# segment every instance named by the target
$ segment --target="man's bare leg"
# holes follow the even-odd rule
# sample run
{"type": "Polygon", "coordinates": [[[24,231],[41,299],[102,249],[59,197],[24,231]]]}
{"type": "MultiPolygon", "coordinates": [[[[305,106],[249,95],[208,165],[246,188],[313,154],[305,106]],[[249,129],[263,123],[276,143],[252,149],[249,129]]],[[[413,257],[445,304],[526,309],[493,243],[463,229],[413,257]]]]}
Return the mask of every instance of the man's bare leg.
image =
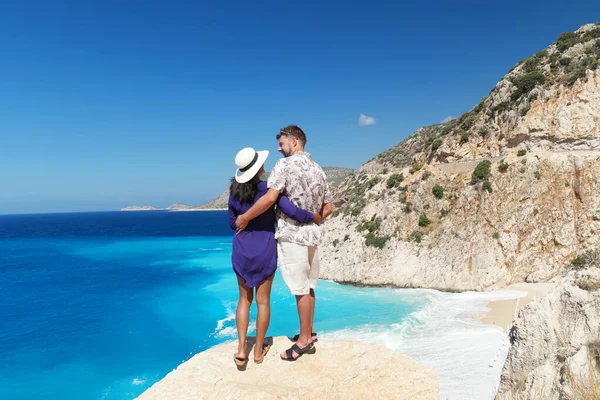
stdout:
{"type": "MultiPolygon", "coordinates": [[[[312,317],[313,304],[310,294],[304,295],[296,295],[297,306],[300,324],[300,332],[299,337],[296,343],[301,349],[309,345],[312,341],[311,333],[313,316],[312,317]]],[[[296,358],[300,356],[294,351],[291,358],[296,358]]],[[[284,351],[281,355],[282,358],[288,358],[284,351]]]]}
{"type": "Polygon", "coordinates": [[[312,308],[310,327],[311,329],[311,335],[312,337],[312,332],[315,332],[314,327],[314,320],[315,312],[316,298],[314,289],[310,289],[311,306],[312,308]]]}

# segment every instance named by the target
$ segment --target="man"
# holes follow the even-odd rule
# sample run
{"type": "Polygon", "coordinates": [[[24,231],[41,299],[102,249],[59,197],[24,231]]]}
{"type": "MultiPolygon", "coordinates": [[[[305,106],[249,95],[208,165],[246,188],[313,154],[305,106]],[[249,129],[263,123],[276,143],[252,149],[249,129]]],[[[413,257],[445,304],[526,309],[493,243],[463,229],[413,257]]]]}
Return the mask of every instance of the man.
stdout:
{"type": "Polygon", "coordinates": [[[240,215],[236,221],[238,232],[245,229],[249,221],[261,214],[274,204],[280,194],[285,193],[296,206],[308,210],[315,210],[315,224],[300,224],[279,212],[275,237],[278,241],[278,259],[282,276],[291,293],[295,295],[300,323],[300,331],[296,344],[280,355],[283,360],[294,361],[306,352],[314,352],[313,328],[315,304],[315,293],[319,272],[319,257],[318,248],[322,235],[321,227],[317,225],[333,211],[332,197],[326,177],[321,167],[311,159],[310,154],[304,151],[306,136],[298,126],[291,125],[282,129],[276,137],[279,143],[279,151],[285,156],[274,165],[268,180],[268,192],[261,198],[244,214],[240,215]]]}

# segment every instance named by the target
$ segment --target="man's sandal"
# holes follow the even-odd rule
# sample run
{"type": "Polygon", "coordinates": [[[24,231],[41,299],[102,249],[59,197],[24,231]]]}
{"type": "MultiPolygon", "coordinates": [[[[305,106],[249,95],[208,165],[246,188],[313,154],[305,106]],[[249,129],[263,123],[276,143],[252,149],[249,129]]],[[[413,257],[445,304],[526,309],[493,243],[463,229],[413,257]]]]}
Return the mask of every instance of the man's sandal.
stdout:
{"type": "Polygon", "coordinates": [[[284,358],[280,356],[281,359],[285,361],[295,361],[299,358],[304,354],[312,354],[316,353],[316,349],[313,343],[311,343],[304,347],[305,348],[301,348],[296,344],[295,344],[290,348],[285,351],[286,358],[284,358]],[[293,355],[295,351],[298,355],[298,357],[294,358],[293,355]]]}
{"type": "MultiPolygon", "coordinates": [[[[311,336],[312,338],[312,342],[314,343],[318,341],[317,334],[316,332],[312,332],[311,336]]],[[[296,334],[296,335],[292,337],[292,341],[294,342],[298,341],[300,335],[298,334],[296,334]]]]}

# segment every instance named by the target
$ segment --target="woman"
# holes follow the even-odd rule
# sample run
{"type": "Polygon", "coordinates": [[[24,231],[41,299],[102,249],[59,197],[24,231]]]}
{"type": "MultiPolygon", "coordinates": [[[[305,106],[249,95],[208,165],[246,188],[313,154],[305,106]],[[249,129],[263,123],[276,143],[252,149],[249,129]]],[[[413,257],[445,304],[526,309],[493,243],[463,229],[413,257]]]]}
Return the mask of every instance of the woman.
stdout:
{"type": "MultiPolygon", "coordinates": [[[[276,219],[275,205],[261,215],[251,221],[245,230],[234,236],[232,256],[233,268],[237,276],[239,292],[239,299],[236,312],[236,323],[238,334],[238,350],[234,357],[235,362],[240,368],[246,365],[246,339],[249,320],[249,311],[254,295],[254,288],[256,288],[256,299],[258,310],[256,325],[256,343],[254,347],[254,361],[260,364],[270,348],[264,342],[270,319],[270,294],[277,263],[276,241],[274,236],[276,219]]],[[[237,216],[244,213],[261,197],[267,192],[267,183],[259,179],[264,172],[264,163],[269,153],[268,151],[256,151],[251,148],[244,148],[236,155],[235,162],[238,169],[231,183],[228,206],[229,222],[232,229],[236,229],[235,223],[237,216]]],[[[313,213],[300,209],[291,203],[287,197],[281,195],[277,202],[277,206],[281,212],[301,223],[312,222],[314,217],[313,213]]]]}

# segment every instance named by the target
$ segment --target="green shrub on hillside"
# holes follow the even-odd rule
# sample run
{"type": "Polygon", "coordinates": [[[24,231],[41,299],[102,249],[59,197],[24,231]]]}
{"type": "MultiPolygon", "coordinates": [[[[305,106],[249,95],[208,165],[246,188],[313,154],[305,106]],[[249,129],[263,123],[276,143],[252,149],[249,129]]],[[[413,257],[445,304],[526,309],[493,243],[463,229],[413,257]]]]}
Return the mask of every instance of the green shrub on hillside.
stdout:
{"type": "Polygon", "coordinates": [[[491,170],[491,162],[487,160],[483,160],[476,167],[472,174],[471,184],[483,181],[489,179],[490,174],[491,170]]]}
{"type": "Polygon", "coordinates": [[[516,86],[516,90],[512,93],[511,98],[512,101],[519,99],[521,96],[529,94],[529,93],[536,85],[545,83],[546,77],[542,72],[536,71],[534,72],[526,73],[520,76],[514,77],[510,81],[516,86]]]}
{"type": "Polygon", "coordinates": [[[410,235],[410,239],[416,242],[417,243],[421,243],[422,239],[423,233],[419,231],[413,231],[410,235]]]}
{"type": "Polygon", "coordinates": [[[595,28],[593,29],[588,31],[583,34],[582,37],[583,41],[588,41],[600,37],[600,28],[595,28]]]}
{"type": "Polygon", "coordinates": [[[556,44],[559,51],[563,52],[576,44],[581,42],[581,38],[577,33],[573,32],[565,32],[558,36],[556,44]]]}
{"type": "Polygon", "coordinates": [[[598,60],[597,60],[593,57],[589,56],[585,58],[584,58],[582,62],[583,67],[587,69],[594,70],[596,70],[598,67],[598,60]]]}
{"type": "Polygon", "coordinates": [[[492,111],[493,111],[496,113],[500,113],[510,108],[510,103],[509,101],[506,101],[499,103],[492,107],[492,111]]]}
{"type": "Polygon", "coordinates": [[[430,225],[431,222],[425,214],[421,214],[419,218],[418,225],[422,227],[426,227],[426,226],[430,225]]]}
{"type": "Polygon", "coordinates": [[[468,142],[470,138],[470,134],[466,132],[463,132],[461,135],[459,143],[461,145],[468,142]]]}
{"type": "Polygon", "coordinates": [[[372,189],[376,184],[380,182],[381,178],[378,176],[371,178],[367,183],[367,187],[368,189],[372,189]]]}
{"type": "Polygon", "coordinates": [[[387,188],[392,188],[397,186],[404,180],[404,176],[400,173],[401,174],[393,174],[387,179],[386,184],[387,188]]]}
{"type": "Polygon", "coordinates": [[[363,199],[359,199],[355,201],[357,202],[352,203],[348,210],[349,214],[352,216],[358,216],[364,208],[366,205],[366,201],[363,199]]]}
{"type": "Polygon", "coordinates": [[[585,71],[586,71],[585,67],[581,67],[579,68],[578,68],[570,75],[568,77],[564,82],[565,82],[567,86],[572,86],[577,80],[586,76],[585,71]]]}
{"type": "Polygon", "coordinates": [[[382,249],[390,238],[390,236],[377,236],[372,233],[368,233],[365,237],[365,242],[366,246],[374,247],[377,248],[382,249]]]}
{"type": "Polygon", "coordinates": [[[490,184],[489,180],[485,180],[482,185],[482,190],[485,190],[489,192],[490,193],[492,193],[493,189],[492,190],[491,183],[490,184]]]}
{"type": "Polygon", "coordinates": [[[520,156],[525,156],[527,152],[528,151],[524,149],[520,149],[519,151],[518,149],[517,156],[522,157],[520,156]]]}
{"type": "Polygon", "coordinates": [[[381,218],[380,218],[375,215],[369,221],[365,221],[361,224],[357,226],[357,229],[360,233],[360,231],[368,230],[367,231],[372,233],[376,232],[380,228],[381,222],[381,218]]]}
{"type": "Polygon", "coordinates": [[[409,170],[409,173],[412,174],[419,170],[423,167],[423,164],[419,162],[415,161],[416,162],[413,162],[409,170]]]}
{"type": "Polygon", "coordinates": [[[595,249],[591,249],[587,251],[573,259],[570,265],[572,269],[581,269],[589,267],[595,267],[600,268],[600,247],[595,249]]]}
{"type": "Polygon", "coordinates": [[[461,128],[465,130],[469,130],[473,125],[475,121],[475,117],[473,114],[469,114],[464,120],[461,125],[461,128]]]}
{"type": "Polygon", "coordinates": [[[541,61],[543,57],[538,57],[537,55],[527,59],[523,65],[523,68],[525,72],[531,72],[535,71],[540,64],[541,61]]]}
{"type": "Polygon", "coordinates": [[[501,160],[499,164],[498,169],[501,172],[506,172],[508,169],[509,165],[505,160],[501,160]]]}
{"type": "Polygon", "coordinates": [[[440,199],[443,197],[444,193],[444,187],[436,183],[433,187],[432,190],[433,196],[439,199],[440,199]]]}

